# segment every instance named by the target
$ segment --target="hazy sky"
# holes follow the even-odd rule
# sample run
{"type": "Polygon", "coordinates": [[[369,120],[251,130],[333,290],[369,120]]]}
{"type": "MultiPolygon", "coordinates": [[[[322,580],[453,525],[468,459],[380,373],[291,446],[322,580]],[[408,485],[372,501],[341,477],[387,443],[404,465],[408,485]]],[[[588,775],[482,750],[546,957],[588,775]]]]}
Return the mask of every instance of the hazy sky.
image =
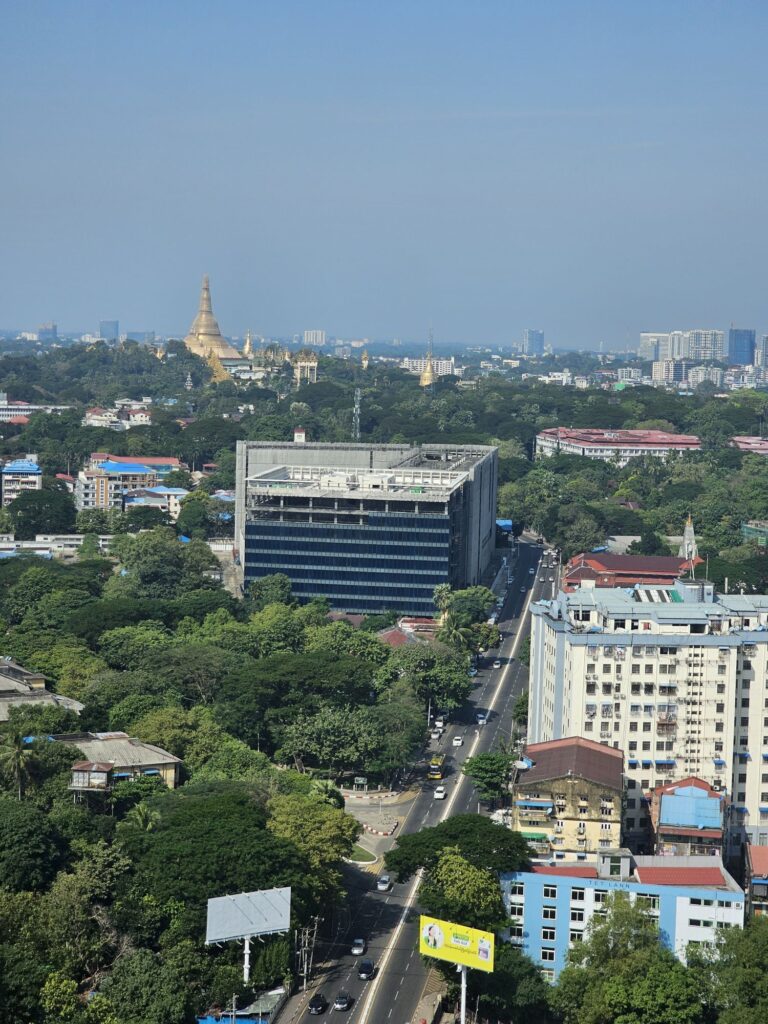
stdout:
{"type": "Polygon", "coordinates": [[[195,313],[201,275],[210,273],[215,312],[225,333],[287,334],[316,326],[342,336],[419,338],[433,321],[436,340],[509,344],[528,326],[542,327],[555,345],[623,345],[643,330],[736,324],[768,332],[768,140],[767,3],[467,1],[287,0],[134,0],[90,2],[3,0],[0,26],[0,326],[33,328],[43,320],[93,331],[99,318],[118,318],[127,329],[185,330],[195,313]]]}

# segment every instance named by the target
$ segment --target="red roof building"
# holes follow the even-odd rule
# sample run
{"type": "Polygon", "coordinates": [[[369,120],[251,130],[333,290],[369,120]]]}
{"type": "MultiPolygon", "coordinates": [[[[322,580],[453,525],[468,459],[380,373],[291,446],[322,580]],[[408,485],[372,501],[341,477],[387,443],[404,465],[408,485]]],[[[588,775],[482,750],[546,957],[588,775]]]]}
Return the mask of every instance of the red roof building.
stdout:
{"type": "Polygon", "coordinates": [[[544,429],[536,437],[536,456],[550,456],[560,454],[573,454],[612,462],[621,467],[634,457],[649,455],[665,457],[671,452],[699,451],[701,447],[700,439],[692,435],[676,434],[659,430],[611,430],[586,428],[580,429],[558,427],[544,429]]]}
{"type": "Polygon", "coordinates": [[[562,571],[561,589],[567,592],[575,591],[582,585],[603,588],[631,588],[638,585],[671,586],[675,580],[689,572],[691,567],[702,563],[702,559],[697,556],[692,559],[676,556],[619,555],[605,552],[586,552],[572,556],[562,571]]]}

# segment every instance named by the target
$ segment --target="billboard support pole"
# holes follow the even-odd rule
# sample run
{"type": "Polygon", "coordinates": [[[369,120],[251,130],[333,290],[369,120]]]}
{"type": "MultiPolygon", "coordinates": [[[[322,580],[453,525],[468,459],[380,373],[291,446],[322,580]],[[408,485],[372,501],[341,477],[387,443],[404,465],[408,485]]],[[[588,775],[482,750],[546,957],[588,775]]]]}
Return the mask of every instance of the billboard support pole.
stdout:
{"type": "Polygon", "coordinates": [[[250,977],[250,947],[251,937],[249,936],[244,938],[244,952],[243,975],[243,980],[245,984],[248,984],[250,977]]]}
{"type": "Polygon", "coordinates": [[[461,973],[461,985],[460,1008],[460,1024],[466,1024],[466,1007],[467,985],[467,967],[463,964],[460,969],[461,973]]]}

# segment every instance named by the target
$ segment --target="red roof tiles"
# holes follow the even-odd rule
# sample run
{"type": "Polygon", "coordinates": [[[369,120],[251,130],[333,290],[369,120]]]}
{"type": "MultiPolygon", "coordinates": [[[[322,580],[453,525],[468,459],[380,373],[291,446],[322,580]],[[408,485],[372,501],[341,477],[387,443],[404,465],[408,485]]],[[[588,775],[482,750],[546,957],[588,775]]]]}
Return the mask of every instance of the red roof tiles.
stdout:
{"type": "Polygon", "coordinates": [[[715,866],[711,867],[694,868],[684,867],[637,867],[636,872],[638,880],[643,884],[689,886],[704,886],[725,887],[725,881],[721,868],[715,866]]]}

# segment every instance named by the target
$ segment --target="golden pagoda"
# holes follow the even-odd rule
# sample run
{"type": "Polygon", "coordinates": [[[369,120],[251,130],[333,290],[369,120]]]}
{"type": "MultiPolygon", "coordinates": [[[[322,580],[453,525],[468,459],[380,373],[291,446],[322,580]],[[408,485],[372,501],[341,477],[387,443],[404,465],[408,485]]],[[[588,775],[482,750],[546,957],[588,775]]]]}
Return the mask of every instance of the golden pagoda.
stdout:
{"type": "Polygon", "coordinates": [[[243,356],[248,359],[253,359],[255,354],[254,352],[251,331],[247,330],[243,351],[243,356]]]}
{"type": "Polygon", "coordinates": [[[240,353],[224,339],[212,311],[209,282],[209,278],[206,274],[203,279],[198,312],[184,341],[185,346],[193,353],[204,358],[214,355],[220,359],[241,359],[240,353]]]}
{"type": "Polygon", "coordinates": [[[362,370],[367,370],[370,362],[369,354],[367,350],[363,350],[361,357],[362,370]]]}
{"type": "Polygon", "coordinates": [[[210,352],[206,360],[213,373],[213,380],[218,383],[229,380],[230,376],[222,364],[219,356],[215,352],[210,352]]]}
{"type": "Polygon", "coordinates": [[[420,379],[419,383],[422,388],[431,388],[434,384],[436,377],[433,364],[433,344],[432,333],[430,329],[429,342],[425,365],[423,370],[420,375],[420,379]]]}

